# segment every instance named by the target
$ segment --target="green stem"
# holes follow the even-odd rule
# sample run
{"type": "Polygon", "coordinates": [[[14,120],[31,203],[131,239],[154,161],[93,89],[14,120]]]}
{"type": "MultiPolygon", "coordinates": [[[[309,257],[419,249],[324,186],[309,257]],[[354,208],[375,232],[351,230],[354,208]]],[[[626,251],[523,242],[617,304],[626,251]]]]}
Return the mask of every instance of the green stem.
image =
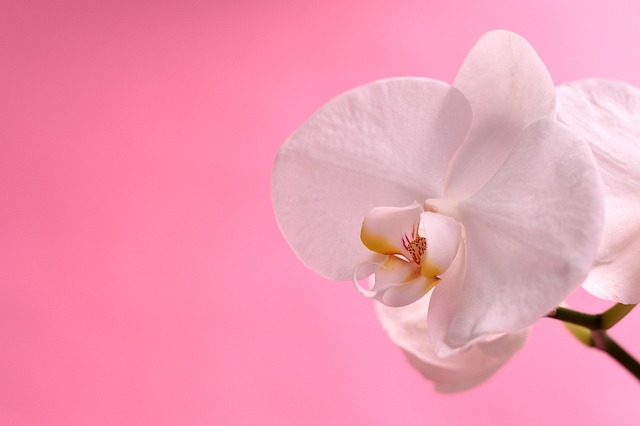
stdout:
{"type": "Polygon", "coordinates": [[[563,321],[571,333],[580,341],[586,345],[599,349],[606,353],[616,361],[640,381],[640,363],[627,352],[610,337],[606,331],[615,325],[633,309],[636,305],[629,305],[617,304],[601,314],[588,314],[560,306],[546,316],[563,321]]]}
{"type": "Polygon", "coordinates": [[[616,324],[630,312],[636,305],[626,305],[618,303],[602,314],[588,314],[563,307],[558,307],[546,316],[573,324],[592,330],[608,330],[616,324]]]}
{"type": "Polygon", "coordinates": [[[595,347],[603,351],[609,355],[628,371],[636,377],[636,379],[640,380],[640,363],[635,359],[612,339],[605,330],[601,330],[597,331],[593,331],[593,342],[595,347]]]}
{"type": "Polygon", "coordinates": [[[546,316],[550,318],[573,324],[592,330],[596,330],[601,328],[601,320],[600,315],[594,315],[585,313],[562,307],[558,307],[546,316]]]}

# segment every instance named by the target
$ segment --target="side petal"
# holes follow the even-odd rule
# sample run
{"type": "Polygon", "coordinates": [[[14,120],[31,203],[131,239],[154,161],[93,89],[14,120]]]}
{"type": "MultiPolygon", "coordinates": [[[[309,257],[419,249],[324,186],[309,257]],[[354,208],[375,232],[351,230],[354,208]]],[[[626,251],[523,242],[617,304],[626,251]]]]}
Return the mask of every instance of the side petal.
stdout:
{"type": "Polygon", "coordinates": [[[384,264],[379,267],[376,271],[373,287],[369,290],[362,287],[357,280],[357,269],[354,273],[353,280],[358,291],[366,297],[372,298],[388,306],[395,307],[404,306],[412,303],[420,299],[426,294],[438,283],[439,279],[427,279],[420,273],[420,269],[417,265],[413,263],[394,256],[389,256],[384,264]]]}
{"type": "Polygon", "coordinates": [[[325,277],[336,280],[349,280],[355,265],[367,260],[370,254],[359,238],[363,217],[375,206],[405,206],[415,201],[437,196],[443,192],[445,171],[452,155],[465,138],[471,122],[471,111],[468,102],[460,92],[445,83],[427,79],[404,78],[379,81],[358,88],[337,97],[318,110],[281,148],[276,159],[271,186],[275,215],[281,230],[293,250],[304,264],[325,277]]]}
{"type": "MultiPolygon", "coordinates": [[[[604,208],[602,185],[592,154],[586,141],[563,125],[549,120],[541,120],[525,130],[509,158],[490,182],[471,198],[459,204],[460,220],[465,229],[466,251],[466,269],[460,298],[448,326],[444,323],[438,325],[446,327],[446,343],[453,347],[463,347],[483,335],[509,333],[528,327],[556,306],[585,279],[594,261],[602,235],[604,208]]],[[[440,302],[436,292],[432,303],[440,302]]]]}
{"type": "Polygon", "coordinates": [[[588,79],[558,86],[558,118],[574,131],[582,135],[589,141],[601,174],[605,191],[605,230],[595,266],[583,285],[586,290],[600,298],[626,304],[640,304],[640,222],[638,213],[640,209],[640,90],[622,82],[598,79],[588,79]]]}
{"type": "Polygon", "coordinates": [[[430,343],[428,336],[428,324],[427,315],[430,297],[428,295],[415,303],[401,308],[390,308],[380,304],[376,304],[377,314],[384,328],[393,342],[401,348],[407,357],[411,365],[419,371],[424,377],[433,382],[436,390],[442,392],[454,392],[469,389],[485,381],[512,357],[524,345],[528,330],[518,332],[479,342],[465,351],[442,358],[437,356],[430,343]]]}
{"type": "Polygon", "coordinates": [[[461,200],[473,194],[491,178],[506,159],[515,144],[518,134],[526,127],[539,119],[555,117],[555,86],[544,64],[534,50],[525,39],[514,33],[502,30],[486,33],[468,54],[457,75],[454,84],[470,101],[474,115],[472,127],[468,139],[456,154],[449,170],[447,195],[461,200]]]}

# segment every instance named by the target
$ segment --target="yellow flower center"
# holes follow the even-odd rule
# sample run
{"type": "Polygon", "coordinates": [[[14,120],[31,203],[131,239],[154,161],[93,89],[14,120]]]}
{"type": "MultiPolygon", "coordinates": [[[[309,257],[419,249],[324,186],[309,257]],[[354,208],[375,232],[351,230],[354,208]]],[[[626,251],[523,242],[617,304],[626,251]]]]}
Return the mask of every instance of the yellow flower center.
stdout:
{"type": "Polygon", "coordinates": [[[411,240],[405,235],[403,239],[403,244],[405,248],[410,254],[412,259],[417,265],[421,265],[421,259],[426,251],[427,247],[427,243],[426,238],[415,234],[411,240]]]}

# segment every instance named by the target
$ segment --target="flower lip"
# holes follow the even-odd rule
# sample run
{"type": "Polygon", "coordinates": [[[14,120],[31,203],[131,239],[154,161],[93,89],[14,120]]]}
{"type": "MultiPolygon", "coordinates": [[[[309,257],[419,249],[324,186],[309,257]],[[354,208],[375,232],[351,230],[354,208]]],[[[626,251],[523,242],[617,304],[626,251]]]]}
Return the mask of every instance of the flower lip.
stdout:
{"type": "Polygon", "coordinates": [[[421,214],[421,223],[424,228],[429,239],[429,249],[424,258],[421,268],[422,275],[428,278],[434,277],[438,278],[448,270],[457,255],[463,241],[463,229],[460,223],[456,219],[442,214],[431,212],[425,212],[421,214]]]}
{"type": "Polygon", "coordinates": [[[370,251],[385,255],[402,255],[408,260],[414,260],[418,265],[421,256],[420,249],[421,242],[415,242],[419,234],[420,215],[424,208],[414,201],[411,205],[403,207],[375,207],[363,218],[360,236],[362,242],[370,251]]]}
{"type": "Polygon", "coordinates": [[[357,290],[365,297],[374,299],[388,306],[399,307],[408,305],[423,297],[440,281],[436,278],[427,279],[421,275],[420,270],[413,263],[398,256],[389,256],[384,264],[368,263],[358,265],[353,272],[353,283],[357,290]],[[372,275],[364,279],[367,283],[368,289],[361,285],[358,278],[368,274],[360,272],[364,270],[375,268],[375,280],[372,275]]]}
{"type": "Polygon", "coordinates": [[[361,235],[363,243],[370,249],[388,256],[384,264],[368,263],[359,265],[354,269],[353,278],[355,286],[364,296],[375,299],[390,306],[402,306],[416,301],[430,291],[440,280],[440,274],[446,272],[457,254],[461,239],[461,225],[453,219],[433,212],[423,212],[422,206],[415,202],[407,207],[376,207],[364,218],[361,235]],[[362,275],[362,269],[365,265],[369,268],[375,265],[373,286],[368,290],[360,285],[357,278],[362,275]],[[401,240],[401,248],[393,244],[401,240]]]}
{"type": "Polygon", "coordinates": [[[421,236],[417,232],[417,228],[412,232],[411,239],[405,234],[403,238],[403,244],[404,248],[408,251],[411,256],[411,260],[420,266],[422,257],[424,256],[427,250],[427,242],[426,238],[421,236]]]}

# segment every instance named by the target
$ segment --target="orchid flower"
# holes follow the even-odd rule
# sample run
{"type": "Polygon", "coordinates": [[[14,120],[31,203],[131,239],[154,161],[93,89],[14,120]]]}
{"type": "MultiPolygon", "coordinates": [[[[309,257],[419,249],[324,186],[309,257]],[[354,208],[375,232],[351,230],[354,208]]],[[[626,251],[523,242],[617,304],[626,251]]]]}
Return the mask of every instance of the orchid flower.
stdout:
{"type": "Polygon", "coordinates": [[[464,61],[453,85],[425,78],[398,78],[374,82],[340,95],[322,107],[287,140],[278,153],[272,179],[273,206],[282,233],[303,263],[323,276],[336,281],[354,279],[363,294],[393,308],[380,307],[379,316],[393,340],[407,352],[413,364],[443,390],[457,390],[478,384],[492,373],[522,345],[528,327],[551,310],[585,279],[594,261],[602,233],[604,209],[602,184],[588,141],[556,120],[554,84],[539,57],[522,37],[506,31],[494,31],[483,36],[464,61]],[[370,288],[357,282],[370,274],[370,288]]]}
{"type": "Polygon", "coordinates": [[[640,206],[640,90],[622,82],[598,79],[589,79],[562,85],[557,88],[558,97],[557,118],[588,139],[601,174],[605,190],[605,229],[603,239],[599,249],[596,263],[582,287],[597,297],[625,304],[640,304],[640,222],[639,218],[640,206]]]}

